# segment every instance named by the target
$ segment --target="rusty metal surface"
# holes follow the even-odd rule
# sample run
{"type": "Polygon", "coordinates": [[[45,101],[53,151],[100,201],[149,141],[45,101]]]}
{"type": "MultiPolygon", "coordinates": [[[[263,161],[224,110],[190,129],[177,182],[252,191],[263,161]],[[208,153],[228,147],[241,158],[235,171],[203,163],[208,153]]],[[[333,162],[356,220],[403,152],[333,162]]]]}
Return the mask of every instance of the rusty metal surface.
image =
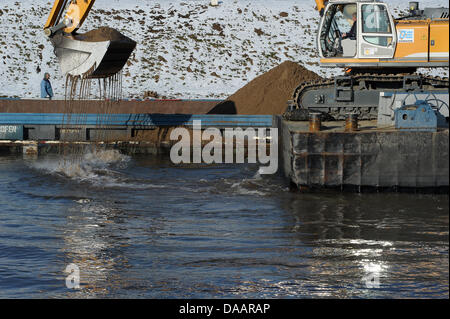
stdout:
{"type": "Polygon", "coordinates": [[[346,117],[345,131],[348,132],[353,132],[358,130],[358,118],[357,114],[351,113],[352,114],[347,114],[346,117]]]}
{"type": "Polygon", "coordinates": [[[387,130],[372,128],[371,122],[360,122],[359,130],[354,132],[344,132],[345,123],[338,123],[326,130],[314,133],[308,132],[308,122],[292,122],[283,120],[279,115],[274,122],[279,131],[279,150],[282,172],[291,184],[302,190],[317,188],[322,189],[326,188],[359,191],[363,189],[388,189],[392,190],[405,189],[432,189],[448,193],[449,179],[449,129],[442,129],[437,132],[404,132],[391,129],[387,130]]]}
{"type": "MultiPolygon", "coordinates": [[[[150,113],[173,114],[208,114],[220,101],[172,100],[158,100],[136,101],[126,101],[124,100],[113,104],[109,113],[118,114],[141,114],[150,113]]],[[[0,100],[0,113],[65,113],[65,100],[0,100]]],[[[104,113],[105,106],[105,102],[101,101],[73,101],[70,108],[75,112],[83,111],[83,113],[88,113],[93,114],[104,113]]]]}
{"type": "Polygon", "coordinates": [[[312,132],[319,132],[321,129],[321,114],[319,113],[312,113],[310,114],[309,125],[309,131],[312,132]]]}
{"type": "Polygon", "coordinates": [[[449,173],[448,130],[436,133],[428,132],[355,132],[343,133],[339,132],[299,133],[290,133],[290,141],[283,140],[292,147],[285,156],[290,162],[291,170],[288,174],[292,182],[299,186],[316,187],[341,187],[346,185],[380,187],[411,187],[416,188],[449,186],[449,173]]]}

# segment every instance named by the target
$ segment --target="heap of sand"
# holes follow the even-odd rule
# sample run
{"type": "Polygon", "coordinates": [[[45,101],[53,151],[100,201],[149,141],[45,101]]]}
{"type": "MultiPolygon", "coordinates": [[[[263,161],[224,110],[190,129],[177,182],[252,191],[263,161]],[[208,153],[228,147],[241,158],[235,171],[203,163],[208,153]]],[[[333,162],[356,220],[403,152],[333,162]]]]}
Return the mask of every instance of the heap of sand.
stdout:
{"type": "Polygon", "coordinates": [[[229,106],[234,105],[237,114],[251,114],[266,115],[282,114],[286,111],[287,105],[287,101],[292,98],[293,91],[300,83],[310,81],[322,79],[320,76],[296,63],[291,61],[286,61],[274,68],[256,78],[232,95],[223,103],[229,106]]]}
{"type": "Polygon", "coordinates": [[[121,41],[128,42],[133,41],[115,29],[107,27],[102,27],[82,34],[75,34],[74,38],[81,41],[91,42],[114,41],[121,41]]]}

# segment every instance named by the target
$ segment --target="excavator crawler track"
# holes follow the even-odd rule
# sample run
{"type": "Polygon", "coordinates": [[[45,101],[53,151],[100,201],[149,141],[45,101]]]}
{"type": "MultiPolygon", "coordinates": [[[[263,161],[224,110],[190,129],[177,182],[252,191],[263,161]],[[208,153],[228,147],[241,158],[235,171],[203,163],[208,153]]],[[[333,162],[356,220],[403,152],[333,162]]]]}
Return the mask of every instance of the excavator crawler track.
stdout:
{"type": "Polygon", "coordinates": [[[360,120],[371,120],[377,118],[378,102],[380,92],[387,91],[392,91],[398,93],[411,93],[430,92],[448,90],[449,86],[449,82],[448,78],[435,77],[417,74],[382,74],[360,73],[346,76],[342,76],[310,82],[305,82],[299,85],[293,92],[291,109],[284,114],[284,119],[299,120],[305,120],[306,115],[304,111],[319,113],[323,114],[325,120],[341,120],[345,119],[347,113],[357,113],[360,120]]]}

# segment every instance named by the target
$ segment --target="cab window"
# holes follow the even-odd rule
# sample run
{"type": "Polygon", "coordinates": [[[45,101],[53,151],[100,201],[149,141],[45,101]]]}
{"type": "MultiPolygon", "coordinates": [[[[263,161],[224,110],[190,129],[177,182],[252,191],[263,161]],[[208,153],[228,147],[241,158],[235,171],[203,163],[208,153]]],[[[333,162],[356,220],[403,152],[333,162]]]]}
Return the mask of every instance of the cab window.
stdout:
{"type": "Polygon", "coordinates": [[[361,9],[362,15],[362,26],[363,38],[366,42],[377,45],[382,46],[387,46],[392,43],[392,33],[391,26],[389,16],[387,9],[384,5],[370,4],[364,4],[361,9]],[[363,35],[366,33],[370,33],[370,35],[363,35]]]}
{"type": "MultiPolygon", "coordinates": [[[[326,12],[324,18],[324,20],[319,37],[320,37],[320,45],[322,52],[325,57],[342,56],[347,56],[343,52],[341,42],[342,34],[349,32],[353,24],[352,15],[356,13],[357,9],[357,5],[353,3],[351,4],[338,4],[330,6],[326,12]]],[[[351,50],[355,52],[350,54],[351,56],[355,55],[356,51],[357,50],[351,50]]],[[[354,47],[356,48],[356,41],[354,47]]]]}
{"type": "Polygon", "coordinates": [[[391,28],[388,13],[385,6],[381,5],[375,5],[372,4],[368,5],[362,5],[362,28],[364,33],[391,33],[391,28]]]}

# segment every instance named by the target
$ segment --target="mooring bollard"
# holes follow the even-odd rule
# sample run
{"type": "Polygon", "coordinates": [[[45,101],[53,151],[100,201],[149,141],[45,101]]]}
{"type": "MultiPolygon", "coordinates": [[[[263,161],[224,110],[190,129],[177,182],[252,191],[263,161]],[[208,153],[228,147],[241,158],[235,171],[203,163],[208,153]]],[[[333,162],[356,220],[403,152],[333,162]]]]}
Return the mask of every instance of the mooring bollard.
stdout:
{"type": "Polygon", "coordinates": [[[27,144],[23,144],[22,148],[23,156],[27,158],[37,158],[38,156],[38,144],[36,143],[29,143],[27,144]]]}
{"type": "Polygon", "coordinates": [[[346,116],[345,131],[348,132],[357,131],[358,129],[358,114],[354,113],[347,113],[346,116]]]}
{"type": "Polygon", "coordinates": [[[312,132],[319,132],[321,129],[321,113],[310,113],[309,120],[309,131],[312,132]]]}

